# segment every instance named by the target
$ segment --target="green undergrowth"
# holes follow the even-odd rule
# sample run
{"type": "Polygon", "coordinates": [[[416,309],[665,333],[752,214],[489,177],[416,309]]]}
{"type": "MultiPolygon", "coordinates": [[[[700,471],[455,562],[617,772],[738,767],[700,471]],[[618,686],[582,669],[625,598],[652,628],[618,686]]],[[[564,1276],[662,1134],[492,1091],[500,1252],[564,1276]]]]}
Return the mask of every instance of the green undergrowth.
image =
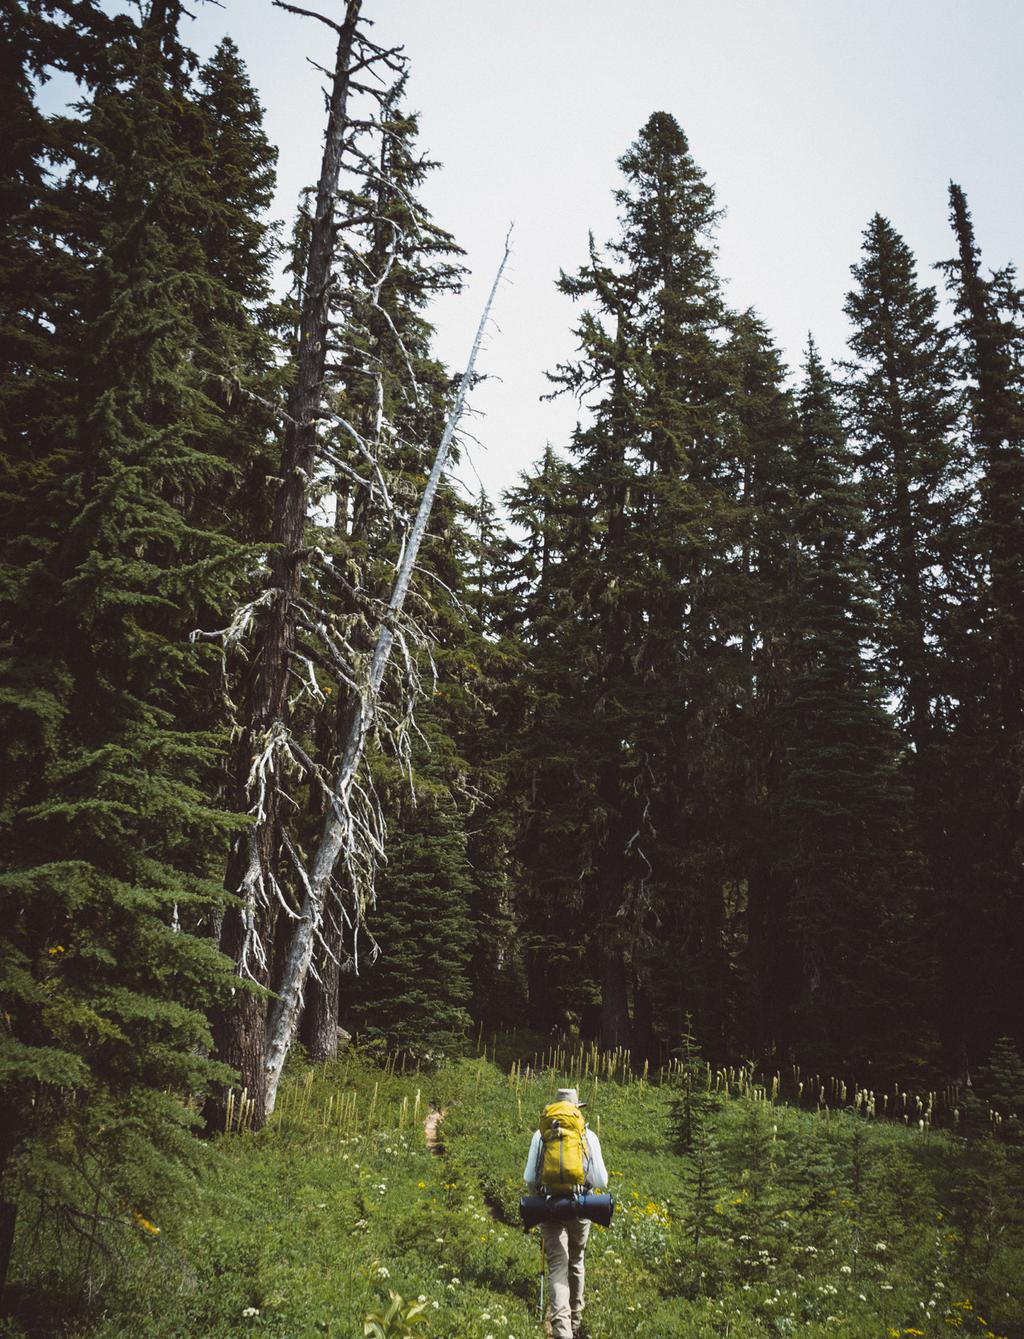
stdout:
{"type": "MultiPolygon", "coordinates": [[[[749,1097],[706,1097],[686,1121],[674,1085],[585,1079],[580,1084],[590,1122],[600,1133],[618,1207],[611,1229],[593,1229],[587,1256],[586,1339],[725,1339],[794,1334],[849,1339],[909,1339],[952,1335],[1024,1339],[1024,1173],[1019,1150],[986,1140],[968,1146],[946,1135],[870,1123],[852,1114],[799,1111],[749,1097]]],[[[390,1291],[426,1305],[415,1332],[433,1339],[521,1339],[537,1335],[538,1240],[517,1226],[523,1162],[539,1109],[567,1074],[510,1075],[483,1058],[452,1063],[429,1075],[395,1073],[354,1054],[326,1066],[294,1070],[286,1079],[279,1111],[266,1131],[214,1140],[198,1199],[182,1220],[126,1229],[115,1267],[96,1262],[88,1324],[56,1305],[24,1320],[26,1334],[78,1334],[93,1339],[188,1336],[361,1337],[366,1314],[386,1311],[390,1291]],[[445,1109],[440,1157],[425,1148],[423,1121],[432,1106],[445,1109]]],[[[82,1260],[48,1249],[44,1231],[17,1260],[19,1295],[59,1299],[81,1284],[82,1260]]]]}

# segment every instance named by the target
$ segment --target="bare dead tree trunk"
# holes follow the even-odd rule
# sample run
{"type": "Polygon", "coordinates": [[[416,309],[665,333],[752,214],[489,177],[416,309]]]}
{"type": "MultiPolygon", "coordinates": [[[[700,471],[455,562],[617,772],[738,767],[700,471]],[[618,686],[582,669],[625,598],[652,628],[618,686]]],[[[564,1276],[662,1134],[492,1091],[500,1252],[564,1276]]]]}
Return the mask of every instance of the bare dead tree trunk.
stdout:
{"type": "Polygon", "coordinates": [[[380,690],[420,548],[474,372],[476,360],[509,254],[508,242],[486,303],[450,416],[447,420],[404,552],[355,712],[333,787],[322,835],[306,880],[302,908],[290,944],[286,968],[270,1018],[265,1059],[266,1114],[273,1112],[280,1075],[296,1031],[306,981],[326,896],[330,890],[336,865],[343,852],[348,859],[361,839],[351,801],[368,736],[376,718],[380,690]]]}
{"type": "MultiPolygon", "coordinates": [[[[280,838],[279,811],[282,796],[274,778],[277,747],[286,715],[291,662],[296,636],[296,604],[302,575],[309,483],[314,463],[322,404],[335,240],[336,203],[348,125],[348,105],[353,68],[365,62],[356,61],[356,42],[361,0],[348,0],[343,24],[335,25],[338,40],[326,135],[307,262],[294,387],[289,398],[282,457],[281,480],[275,500],[267,590],[270,596],[257,623],[241,713],[242,728],[234,760],[237,806],[242,811],[255,811],[255,825],[236,841],[230,856],[225,885],[243,899],[225,912],[220,949],[238,964],[239,974],[265,989],[271,985],[275,934],[283,900],[274,873],[280,838]]],[[[217,1013],[213,1027],[217,1056],[239,1072],[241,1084],[255,1103],[253,1125],[260,1127],[266,1117],[264,1055],[267,1006],[265,994],[239,987],[231,1004],[217,1013]]],[[[207,1124],[222,1129],[224,1115],[223,1100],[207,1109],[207,1124]]]]}
{"type": "MultiPolygon", "coordinates": [[[[336,1058],[338,1048],[338,1013],[345,924],[338,888],[331,888],[322,912],[319,949],[304,992],[300,1033],[312,1062],[336,1058]]],[[[376,213],[372,228],[372,243],[365,259],[365,271],[378,285],[378,299],[367,328],[375,361],[374,394],[363,407],[361,418],[355,421],[375,460],[380,461],[385,399],[383,372],[387,329],[379,307],[379,290],[393,262],[397,241],[396,230],[387,226],[386,213],[390,190],[389,153],[391,142],[388,134],[381,135],[377,165],[376,213]]],[[[342,472],[336,470],[334,483],[336,501],[335,534],[348,536],[348,504],[351,499],[351,538],[358,540],[369,531],[371,510],[378,491],[370,482],[352,485],[342,472]]],[[[339,701],[338,720],[328,726],[331,742],[348,737],[356,704],[344,698],[339,701]]],[[[371,646],[361,625],[348,640],[348,649],[359,654],[369,653],[371,646]]],[[[386,120],[394,110],[394,89],[382,106],[381,117],[386,120]]],[[[352,613],[358,604],[353,596],[352,613]]]]}

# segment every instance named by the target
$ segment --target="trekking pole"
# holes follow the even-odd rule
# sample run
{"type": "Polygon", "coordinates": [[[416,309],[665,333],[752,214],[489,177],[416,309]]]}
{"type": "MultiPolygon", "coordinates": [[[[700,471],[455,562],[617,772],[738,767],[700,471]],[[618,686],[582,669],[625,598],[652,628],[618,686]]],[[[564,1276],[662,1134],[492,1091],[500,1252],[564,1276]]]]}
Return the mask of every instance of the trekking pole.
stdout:
{"type": "Polygon", "coordinates": [[[540,1319],[543,1323],[544,1315],[545,1263],[544,1240],[543,1235],[538,1227],[540,1243],[540,1249],[541,1269],[540,1267],[539,1308],[540,1319]]]}

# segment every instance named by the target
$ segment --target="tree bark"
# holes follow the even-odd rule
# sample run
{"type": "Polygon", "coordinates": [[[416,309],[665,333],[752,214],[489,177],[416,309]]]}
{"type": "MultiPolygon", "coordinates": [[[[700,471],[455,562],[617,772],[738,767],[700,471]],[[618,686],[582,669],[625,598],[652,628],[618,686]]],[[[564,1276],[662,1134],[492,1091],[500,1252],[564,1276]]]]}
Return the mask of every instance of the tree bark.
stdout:
{"type": "MultiPolygon", "coordinates": [[[[301,1038],[307,1049],[311,1061],[318,1062],[336,1058],[338,1049],[338,1019],[340,968],[338,961],[324,954],[324,960],[317,965],[319,979],[314,978],[308,981],[304,998],[301,1032],[301,1038]]],[[[340,933],[337,945],[332,944],[332,952],[341,952],[340,933]]]]}
{"type": "Polygon", "coordinates": [[[547,949],[530,946],[525,951],[524,958],[525,962],[527,985],[528,1026],[538,1032],[546,1032],[552,1027],[554,1002],[552,988],[552,975],[550,965],[550,954],[547,949]]]}
{"type": "Polygon", "coordinates": [[[628,1003],[628,973],[624,954],[620,946],[614,942],[602,948],[599,955],[601,991],[601,1046],[607,1050],[630,1047],[632,1031],[628,1003]]]}

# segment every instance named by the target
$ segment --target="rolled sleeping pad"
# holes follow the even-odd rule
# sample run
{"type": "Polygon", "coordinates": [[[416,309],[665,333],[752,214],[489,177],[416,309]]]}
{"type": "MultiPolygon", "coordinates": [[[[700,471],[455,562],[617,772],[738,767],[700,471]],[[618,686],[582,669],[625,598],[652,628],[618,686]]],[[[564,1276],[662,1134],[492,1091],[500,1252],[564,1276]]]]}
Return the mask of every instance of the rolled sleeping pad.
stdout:
{"type": "Polygon", "coordinates": [[[586,1192],[574,1196],[525,1195],[520,1198],[519,1209],[524,1228],[528,1230],[539,1223],[563,1221],[588,1220],[604,1227],[610,1226],[614,1210],[614,1198],[609,1194],[586,1192]]]}

